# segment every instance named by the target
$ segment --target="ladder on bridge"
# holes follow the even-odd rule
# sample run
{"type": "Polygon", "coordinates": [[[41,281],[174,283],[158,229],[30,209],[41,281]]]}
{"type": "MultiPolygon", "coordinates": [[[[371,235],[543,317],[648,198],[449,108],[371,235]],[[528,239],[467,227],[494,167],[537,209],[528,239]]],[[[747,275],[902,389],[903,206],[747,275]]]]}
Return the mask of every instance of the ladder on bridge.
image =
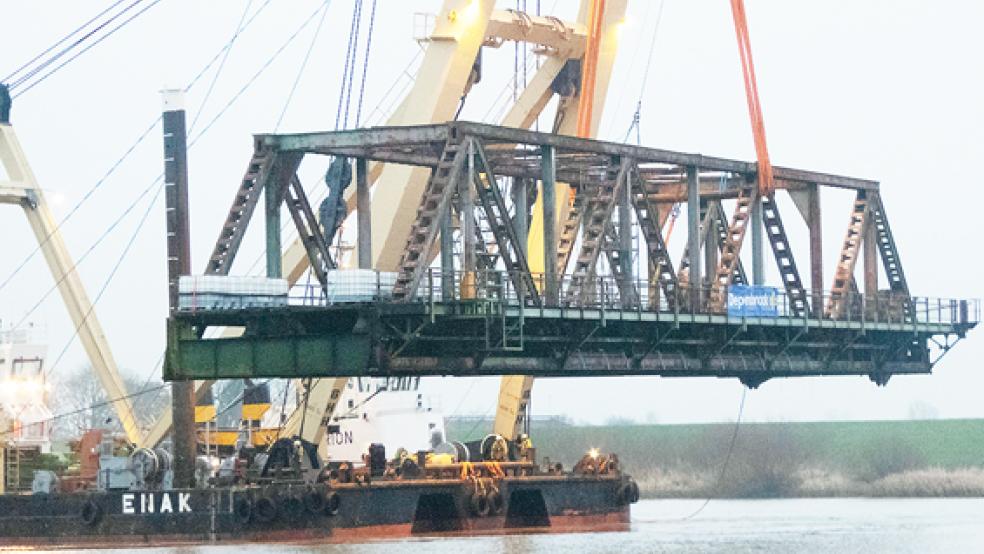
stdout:
{"type": "Polygon", "coordinates": [[[264,147],[258,147],[253,154],[219,235],[207,265],[206,274],[219,275],[228,275],[232,261],[238,250],[253,212],[256,206],[269,172],[274,155],[273,151],[264,147]]]}
{"type": "Polygon", "coordinates": [[[788,306],[791,313],[798,317],[802,317],[808,313],[809,307],[805,290],[793,257],[784,226],[773,196],[767,195],[761,197],[762,206],[763,222],[768,239],[772,248],[789,301],[788,306]]]}
{"type": "Polygon", "coordinates": [[[398,274],[393,289],[393,298],[398,301],[408,301],[414,298],[426,269],[430,264],[429,253],[440,226],[440,222],[457,185],[458,180],[463,172],[467,156],[462,144],[449,137],[440,155],[438,164],[432,171],[424,190],[420,204],[399,264],[398,274]]]}

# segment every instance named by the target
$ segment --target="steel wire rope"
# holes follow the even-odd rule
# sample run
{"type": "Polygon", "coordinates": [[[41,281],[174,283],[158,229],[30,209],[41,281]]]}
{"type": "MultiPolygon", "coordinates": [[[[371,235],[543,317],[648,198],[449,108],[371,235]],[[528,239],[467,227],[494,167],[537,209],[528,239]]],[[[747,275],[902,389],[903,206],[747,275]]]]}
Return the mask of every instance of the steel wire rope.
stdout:
{"type": "MultiPolygon", "coordinates": [[[[421,55],[422,51],[418,51],[406,66],[400,76],[395,79],[393,83],[381,99],[377,103],[370,115],[377,112],[390,93],[394,90],[404,74],[407,74],[409,69],[421,55]]],[[[252,262],[246,272],[248,274],[256,274],[258,266],[265,256],[265,253],[261,251],[252,262]]],[[[316,196],[315,201],[317,203],[323,200],[327,195],[327,191],[322,191],[316,196]]],[[[288,241],[296,238],[297,234],[296,229],[291,228],[287,236],[288,241]]],[[[281,233],[291,227],[291,221],[284,221],[281,225],[281,233]]],[[[411,83],[414,81],[414,76],[408,75],[411,83]]],[[[383,111],[378,111],[382,114],[382,118],[388,115],[383,111]]],[[[324,179],[320,178],[319,183],[324,183],[324,179]]]]}
{"type": "Polygon", "coordinates": [[[370,13],[369,27],[367,33],[367,39],[363,63],[363,70],[362,74],[355,121],[355,127],[358,128],[361,120],[361,115],[366,82],[366,78],[368,70],[374,26],[375,17],[377,4],[377,0],[373,0],[370,13]]]}
{"type": "MultiPolygon", "coordinates": [[[[134,398],[152,392],[157,391],[170,385],[162,384],[151,388],[142,390],[117,397],[93,403],[85,407],[68,412],[58,414],[34,423],[50,423],[68,417],[86,412],[95,408],[111,405],[119,401],[134,398]]],[[[0,431],[0,436],[5,436],[13,434],[15,430],[8,430],[4,431],[0,431]]]]}
{"type": "Polygon", "coordinates": [[[74,36],[117,6],[126,0],[116,0],[115,2],[69,33],[40,53],[33,58],[23,64],[0,80],[0,82],[8,82],[16,75],[72,37],[74,36]]]}
{"type": "Polygon", "coordinates": [[[284,106],[276,123],[274,129],[274,134],[278,131],[300,81],[315,45],[329,8],[331,1],[326,0],[323,5],[323,10],[322,15],[316,27],[310,44],[306,52],[285,102],[284,106]]]}
{"type": "MultiPolygon", "coordinates": [[[[234,44],[244,27],[244,22],[254,0],[249,0],[237,24],[236,29],[232,36],[227,43],[222,49],[222,58],[216,71],[190,125],[187,132],[189,134],[194,130],[199,119],[204,111],[205,107],[224,68],[227,60],[234,44]]],[[[269,4],[270,0],[267,0],[257,11],[258,14],[269,4]]]]}
{"type": "MultiPolygon", "coordinates": [[[[11,89],[15,88],[46,68],[76,47],[111,23],[118,18],[144,0],[135,0],[119,12],[97,26],[71,44],[67,46],[60,51],[16,79],[8,85],[11,89]]],[[[118,2],[105,11],[111,10],[118,2]]],[[[3,80],[8,81],[10,76],[3,80]]],[[[33,62],[28,62],[28,65],[33,62]]]]}
{"type": "MultiPolygon", "coordinates": [[[[51,232],[41,241],[35,247],[15,268],[0,285],[1,292],[9,283],[23,268],[82,206],[88,201],[95,191],[101,187],[143,141],[162,119],[159,114],[148,127],[124,153],[82,197],[59,222],[51,232]]],[[[183,90],[188,93],[207,72],[229,46],[227,45],[216,53],[213,57],[197,74],[183,90]]],[[[271,2],[267,0],[240,29],[240,33],[246,29],[266,6],[271,2]]]]}
{"type": "MultiPolygon", "coordinates": [[[[731,438],[721,470],[715,483],[714,490],[716,491],[720,485],[725,475],[733,453],[742,419],[748,387],[742,386],[742,393],[738,413],[731,438]]],[[[700,507],[692,513],[680,519],[685,521],[693,518],[700,514],[714,497],[710,494],[700,507]]]]}
{"type": "MultiPolygon", "coordinates": [[[[42,297],[14,327],[15,331],[37,309],[48,295],[66,278],[74,272],[76,268],[110,233],[154,186],[158,184],[163,177],[161,172],[148,188],[144,190],[138,198],[126,208],[123,213],[72,266],[42,297]]],[[[191,149],[201,137],[205,135],[225,112],[252,84],[307,25],[320,10],[320,6],[301,26],[273,55],[260,69],[227,103],[199,134],[190,140],[187,148],[191,149]]],[[[82,325],[79,325],[75,330],[64,350],[75,340],[82,325]]],[[[133,235],[125,250],[126,253],[142,227],[145,218],[138,227],[138,231],[133,235]]],[[[111,279],[119,265],[125,257],[125,254],[118,261],[109,279],[111,279]]],[[[97,297],[89,311],[83,319],[83,323],[98,301],[97,297]]],[[[103,291],[108,284],[108,280],[103,286],[103,291]]],[[[158,197],[160,188],[154,198],[158,197]]]]}
{"type": "Polygon", "coordinates": [[[352,20],[350,24],[350,30],[346,50],[346,55],[343,72],[342,81],[340,85],[338,104],[336,113],[335,130],[338,130],[341,124],[341,116],[345,99],[346,83],[349,78],[350,66],[352,63],[353,39],[358,18],[358,11],[361,4],[361,0],[356,0],[353,6],[352,20]]]}
{"type": "Polygon", "coordinates": [[[356,63],[358,59],[358,44],[361,27],[362,12],[363,0],[357,0],[356,5],[356,15],[354,31],[354,37],[351,48],[352,50],[351,65],[346,94],[345,108],[343,124],[343,129],[347,129],[348,125],[353,83],[354,83],[356,63]]]}
{"type": "Polygon", "coordinates": [[[66,343],[49,369],[45,373],[45,377],[50,377],[58,367],[58,365],[67,351],[78,335],[81,328],[87,321],[118,271],[140,233],[159,197],[163,187],[161,186],[150,200],[136,227],[130,236],[120,255],[116,260],[108,275],[81,320],[76,327],[71,337],[66,343]]]}
{"type": "Polygon", "coordinates": [[[105,34],[101,36],[71,57],[60,64],[53,69],[29,84],[24,89],[20,89],[11,97],[15,99],[27,92],[51,76],[89,50],[111,36],[138,17],[159,3],[162,0],[152,0],[150,4],[128,18],[105,34]]]}
{"type": "Polygon", "coordinates": [[[657,18],[652,35],[647,59],[636,107],[633,117],[633,122],[627,131],[623,142],[627,141],[633,127],[635,127],[637,134],[637,142],[641,142],[641,110],[643,97],[647,84],[656,42],[660,25],[663,15],[663,11],[665,0],[661,0],[657,14],[657,18]]]}

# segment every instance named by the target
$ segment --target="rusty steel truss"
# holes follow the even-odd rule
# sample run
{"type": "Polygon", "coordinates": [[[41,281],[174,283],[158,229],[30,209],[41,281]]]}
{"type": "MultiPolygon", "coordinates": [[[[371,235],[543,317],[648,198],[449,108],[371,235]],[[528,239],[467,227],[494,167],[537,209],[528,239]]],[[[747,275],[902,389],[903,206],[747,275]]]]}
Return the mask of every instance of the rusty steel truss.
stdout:
{"type": "MultiPolygon", "coordinates": [[[[364,182],[368,161],[430,168],[430,176],[415,212],[398,266],[367,268],[367,256],[358,256],[362,268],[397,273],[392,290],[382,285],[368,302],[253,310],[184,311],[170,318],[166,379],[382,375],[649,375],[737,377],[752,387],[769,378],[812,375],[865,375],[881,385],[894,373],[926,373],[979,319],[977,302],[919,299],[910,293],[876,181],[774,166],[775,193],[759,195],[755,163],[467,122],[255,137],[255,150],[209,264],[209,272],[227,273],[262,191],[266,197],[268,274],[278,275],[280,251],[279,207],[285,203],[300,233],[316,278],[324,288],[327,272],[335,267],[295,172],[305,154],[355,158],[360,210],[387,199],[384,190],[372,197],[364,182]],[[824,188],[847,189],[855,194],[832,285],[825,289],[819,199],[824,188]],[[729,294],[737,285],[764,285],[765,241],[770,247],[780,279],[777,316],[744,318],[728,311],[729,294]],[[775,194],[790,195],[809,232],[808,259],[799,266],[775,194]],[[686,209],[686,246],[678,262],[669,250],[664,225],[675,204],[686,209]],[[528,244],[530,212],[539,202],[545,220],[542,244],[528,244]],[[247,329],[242,337],[203,339],[205,327],[229,325],[247,329]],[[527,259],[536,247],[546,253],[545,273],[531,273],[527,259]],[[571,201],[560,211],[554,201],[560,187],[569,187],[571,201]],[[889,287],[879,290],[879,258],[889,287]],[[636,275],[634,256],[648,269],[636,275]],[[633,249],[633,232],[642,239],[638,253],[633,249]],[[859,257],[862,267],[860,283],[855,277],[859,257]]],[[[370,252],[372,239],[369,219],[359,212],[358,252],[370,252]]]]}

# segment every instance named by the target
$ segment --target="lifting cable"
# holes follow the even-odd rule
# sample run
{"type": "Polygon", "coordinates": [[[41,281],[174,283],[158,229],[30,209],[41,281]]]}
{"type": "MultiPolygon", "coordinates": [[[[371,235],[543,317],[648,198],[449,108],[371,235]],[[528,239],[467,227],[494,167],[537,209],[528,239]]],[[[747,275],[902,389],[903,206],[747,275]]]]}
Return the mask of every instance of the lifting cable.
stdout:
{"type": "Polygon", "coordinates": [[[332,0],[326,0],[323,5],[322,15],[315,30],[311,41],[300,66],[292,86],[287,96],[284,106],[276,123],[274,129],[274,134],[278,131],[303,74],[319,35],[332,0]]]}
{"type": "MultiPolygon", "coordinates": [[[[156,127],[162,118],[159,114],[128,148],[123,154],[83,196],[58,223],[52,231],[41,241],[35,247],[0,284],[1,292],[23,268],[51,239],[62,227],[91,197],[114,173],[156,127]]],[[[212,58],[196,75],[183,90],[189,92],[222,55],[231,47],[232,43],[241,32],[245,30],[271,1],[267,0],[238,30],[229,43],[218,52],[212,58]]]]}
{"type": "MultiPolygon", "coordinates": [[[[18,88],[25,83],[34,75],[43,70],[69,50],[91,36],[95,31],[89,33],[62,51],[47,62],[42,63],[40,67],[34,70],[27,75],[15,81],[10,86],[13,90],[16,86],[19,90],[11,97],[15,99],[33,88],[92,48],[111,36],[162,0],[152,0],[149,4],[86,46],[45,74],[21,89],[18,88]]],[[[97,27],[98,30],[144,0],[135,0],[134,2],[101,26],[97,27]]]]}
{"type": "Polygon", "coordinates": [[[635,129],[637,145],[641,145],[641,131],[640,127],[641,119],[641,112],[643,97],[645,92],[652,63],[658,31],[662,20],[665,0],[661,0],[657,13],[657,17],[652,34],[641,86],[631,124],[626,132],[623,142],[627,142],[633,128],[635,129]]]}
{"type": "MultiPolygon", "coordinates": [[[[244,28],[244,23],[254,0],[249,0],[237,24],[236,29],[233,35],[222,50],[222,58],[216,71],[189,127],[186,134],[191,134],[195,128],[197,123],[201,116],[218,80],[222,73],[234,43],[244,28]]],[[[268,0],[255,12],[258,14],[269,4],[270,0],[268,0]]]]}
{"type": "MultiPolygon", "coordinates": [[[[203,136],[209,131],[216,122],[242,95],[314,18],[321,9],[319,6],[302,24],[280,47],[224,106],[213,119],[209,121],[205,128],[189,141],[188,147],[189,151],[197,142],[203,136]]],[[[69,275],[74,272],[78,265],[101,243],[152,188],[159,184],[163,177],[163,173],[158,176],[124,212],[73,265],[42,297],[17,324],[14,329],[19,328],[41,304],[46,297],[69,275]]],[[[131,238],[110,274],[103,284],[100,294],[104,291],[128,252],[130,247],[142,228],[151,208],[162,190],[159,186],[158,190],[131,238]]],[[[100,298],[96,297],[92,303],[92,309],[82,318],[84,323],[100,298]]],[[[77,337],[81,326],[75,328],[75,330],[66,347],[77,337]]],[[[57,361],[48,372],[50,374],[56,367],[57,361]]]]}
{"type": "MultiPolygon", "coordinates": [[[[715,483],[713,491],[717,490],[722,482],[731,459],[735,446],[744,411],[746,396],[748,388],[742,385],[742,393],[740,401],[738,413],[728,448],[721,470],[715,483]]],[[[709,495],[698,509],[680,520],[685,521],[691,519],[700,514],[712,500],[712,496],[709,495]]]]}
{"type": "Polygon", "coordinates": [[[30,60],[26,62],[0,80],[0,82],[7,83],[19,73],[71,38],[93,23],[123,2],[125,0],[116,0],[115,2],[69,33],[30,60]]]}

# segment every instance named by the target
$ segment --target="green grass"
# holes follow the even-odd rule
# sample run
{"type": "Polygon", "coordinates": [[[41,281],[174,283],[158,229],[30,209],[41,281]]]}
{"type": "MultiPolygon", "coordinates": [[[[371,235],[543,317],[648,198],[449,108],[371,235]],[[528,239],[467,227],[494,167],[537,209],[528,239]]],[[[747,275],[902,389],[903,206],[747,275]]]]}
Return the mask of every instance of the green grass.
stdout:
{"type": "MultiPolygon", "coordinates": [[[[950,468],[984,466],[984,420],[922,420],[918,421],[876,421],[743,424],[739,430],[736,451],[746,450],[749,457],[777,452],[794,458],[797,464],[831,468],[857,475],[890,473],[902,469],[925,467],[950,468]]],[[[631,470],[653,467],[714,467],[723,459],[734,428],[733,424],[692,424],[670,425],[625,424],[606,426],[574,426],[557,421],[535,422],[531,434],[539,456],[570,465],[591,447],[618,454],[624,465],[631,470]]],[[[448,437],[455,440],[470,440],[478,438],[491,429],[491,422],[460,421],[448,420],[448,437]]]]}

